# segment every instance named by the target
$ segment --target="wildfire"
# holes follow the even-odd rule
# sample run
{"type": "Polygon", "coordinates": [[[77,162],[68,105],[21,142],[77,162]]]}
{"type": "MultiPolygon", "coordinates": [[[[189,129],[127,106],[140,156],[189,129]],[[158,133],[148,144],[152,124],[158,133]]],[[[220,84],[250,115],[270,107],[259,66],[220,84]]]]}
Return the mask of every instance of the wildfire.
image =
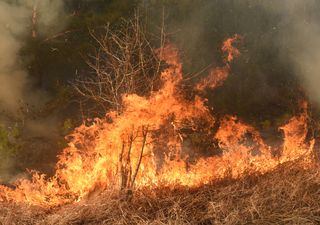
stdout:
{"type": "Polygon", "coordinates": [[[227,78],[229,74],[230,70],[230,64],[234,59],[240,55],[240,51],[232,45],[236,42],[238,42],[242,39],[240,35],[235,35],[235,36],[224,41],[222,48],[222,52],[223,52],[225,56],[224,61],[225,65],[222,67],[212,68],[209,72],[208,76],[201,81],[195,86],[196,90],[202,91],[206,89],[206,88],[210,88],[212,89],[217,87],[221,85],[227,78]]]}
{"type": "MultiPolygon", "coordinates": [[[[54,177],[48,179],[34,171],[32,180],[20,180],[14,190],[1,186],[0,200],[28,203],[48,207],[79,201],[91,192],[99,188],[109,188],[128,189],[145,187],[182,185],[187,186],[195,186],[202,185],[227,176],[237,178],[249,172],[257,172],[264,173],[287,161],[296,159],[310,153],[314,143],[307,143],[307,105],[304,101],[301,107],[301,114],[291,119],[288,124],[279,128],[285,133],[281,158],[272,156],[270,147],[265,144],[258,131],[253,127],[244,123],[235,116],[228,115],[219,121],[214,118],[206,105],[206,100],[198,95],[192,100],[186,100],[179,90],[179,84],[183,81],[182,66],[177,48],[171,44],[159,51],[159,57],[169,65],[161,74],[163,84],[161,89],[152,93],[149,97],[142,97],[134,94],[123,96],[123,111],[120,115],[115,112],[108,113],[105,118],[95,119],[90,126],[83,125],[77,128],[70,137],[71,141],[68,146],[59,157],[54,177]],[[214,154],[214,145],[208,147],[209,156],[193,156],[201,146],[185,146],[194,134],[194,139],[206,137],[208,142],[217,141],[221,154],[214,154]],[[213,128],[219,123],[219,130],[214,133],[213,128]]],[[[196,90],[201,91],[207,88],[214,88],[222,84],[229,74],[231,61],[241,53],[232,45],[241,38],[237,35],[224,42],[222,50],[225,56],[224,62],[226,66],[211,69],[207,77],[196,85],[196,90]]]]}

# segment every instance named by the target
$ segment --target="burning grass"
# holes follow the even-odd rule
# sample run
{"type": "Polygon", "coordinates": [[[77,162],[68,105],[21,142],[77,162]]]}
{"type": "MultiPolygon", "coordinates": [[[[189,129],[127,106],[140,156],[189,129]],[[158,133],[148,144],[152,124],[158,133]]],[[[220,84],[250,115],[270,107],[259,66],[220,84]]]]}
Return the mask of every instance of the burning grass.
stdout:
{"type": "MultiPolygon", "coordinates": [[[[89,124],[78,127],[70,137],[70,142],[59,157],[55,175],[48,179],[43,175],[34,172],[31,180],[19,180],[14,190],[0,185],[0,199],[2,206],[0,212],[2,224],[251,224],[267,224],[282,223],[303,224],[319,222],[318,211],[318,187],[320,179],[319,167],[313,165],[315,139],[308,137],[308,103],[302,100],[299,106],[300,112],[279,129],[283,132],[284,138],[279,155],[273,155],[271,147],[266,144],[257,129],[245,123],[235,115],[226,115],[218,121],[207,106],[205,98],[198,94],[192,99],[186,99],[179,85],[183,82],[182,65],[178,51],[175,46],[169,44],[159,54],[159,58],[167,63],[168,67],[161,72],[162,87],[147,97],[130,94],[123,96],[123,110],[119,113],[112,111],[103,118],[94,120],[89,124]],[[196,158],[199,149],[208,151],[209,155],[199,154],[196,158]],[[204,138],[191,146],[191,139],[204,138]],[[217,155],[211,153],[217,148],[222,152],[217,155]],[[207,147],[202,147],[201,142],[209,143],[207,147]],[[196,138],[190,138],[190,134],[195,134],[196,138]],[[119,192],[125,194],[119,197],[119,192]]],[[[231,44],[240,38],[236,36],[225,41],[222,48],[225,58],[223,67],[213,68],[205,79],[195,86],[193,91],[197,92],[219,86],[227,79],[230,68],[230,61],[240,53],[231,44]]]]}
{"type": "Polygon", "coordinates": [[[22,224],[59,224],[63,225],[68,224],[195,224],[320,224],[320,168],[316,165],[304,170],[297,161],[282,165],[273,171],[260,176],[252,175],[236,180],[226,178],[214,184],[210,184],[196,188],[178,188],[172,189],[160,188],[153,190],[142,190],[135,192],[132,199],[126,200],[119,198],[117,194],[109,191],[93,193],[87,200],[57,208],[46,209],[30,206],[6,203],[1,203],[0,214],[1,225],[22,224]]]}

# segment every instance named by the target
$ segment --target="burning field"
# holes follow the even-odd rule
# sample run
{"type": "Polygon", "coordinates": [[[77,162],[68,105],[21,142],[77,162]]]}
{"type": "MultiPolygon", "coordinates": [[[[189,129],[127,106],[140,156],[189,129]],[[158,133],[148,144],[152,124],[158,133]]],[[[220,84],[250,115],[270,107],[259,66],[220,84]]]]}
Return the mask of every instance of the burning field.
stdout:
{"type": "Polygon", "coordinates": [[[80,202],[50,209],[22,204],[15,204],[1,203],[0,216],[2,224],[57,224],[61,225],[68,224],[157,224],[262,224],[318,224],[320,220],[319,211],[319,192],[320,176],[318,166],[305,170],[301,169],[300,164],[296,162],[283,165],[271,172],[258,176],[254,175],[236,180],[230,178],[197,188],[162,188],[137,190],[134,197],[130,201],[119,198],[118,193],[111,191],[99,192],[80,202]]]}
{"type": "Polygon", "coordinates": [[[0,216],[1,224],[315,224],[320,222],[318,189],[320,184],[319,169],[315,161],[315,141],[309,133],[308,126],[308,102],[302,98],[297,104],[300,112],[277,129],[283,133],[282,143],[275,148],[268,145],[257,129],[243,121],[235,115],[226,115],[219,119],[215,117],[215,109],[208,108],[205,93],[223,85],[224,81],[228,79],[232,61],[241,55],[237,47],[242,41],[243,37],[236,35],[224,41],[221,49],[224,65],[220,67],[210,69],[208,75],[188,90],[188,95],[183,87],[182,65],[178,49],[171,43],[156,51],[160,60],[167,63],[161,74],[161,87],[145,97],[134,94],[122,95],[123,107],[122,112],[111,111],[103,118],[87,121],[68,136],[69,144],[59,156],[54,176],[47,178],[45,174],[31,172],[31,179],[22,179],[17,181],[14,187],[1,186],[0,199],[1,203],[0,216]]]}

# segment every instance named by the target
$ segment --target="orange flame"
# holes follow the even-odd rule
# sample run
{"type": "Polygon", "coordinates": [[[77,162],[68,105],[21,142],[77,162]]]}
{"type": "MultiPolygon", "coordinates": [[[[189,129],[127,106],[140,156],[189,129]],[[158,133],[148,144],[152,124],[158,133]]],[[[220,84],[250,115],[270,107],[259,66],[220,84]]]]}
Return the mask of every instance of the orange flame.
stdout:
{"type": "Polygon", "coordinates": [[[237,57],[240,56],[240,52],[237,48],[233,47],[233,44],[236,42],[240,41],[242,38],[241,36],[236,34],[232,38],[228,38],[228,39],[224,41],[222,48],[223,53],[226,55],[224,61],[224,62],[228,64],[232,62],[236,56],[237,57]]]}
{"type": "Polygon", "coordinates": [[[208,88],[213,89],[221,85],[227,78],[230,72],[230,64],[234,59],[234,58],[240,56],[240,51],[232,45],[242,39],[240,35],[234,35],[234,37],[226,39],[223,44],[222,49],[222,51],[225,55],[224,61],[225,65],[223,67],[213,68],[209,71],[209,75],[205,78],[200,81],[196,86],[196,90],[202,91],[208,88]]]}
{"type": "MultiPolygon", "coordinates": [[[[195,186],[202,185],[227,176],[238,178],[249,172],[257,172],[264,173],[287,161],[296,159],[310,152],[313,147],[312,143],[306,144],[307,122],[307,104],[303,103],[303,109],[301,114],[291,119],[288,124],[281,127],[285,137],[281,159],[272,156],[270,147],[265,144],[258,131],[252,127],[242,122],[235,116],[227,116],[221,119],[218,131],[212,135],[212,131],[218,123],[206,105],[206,99],[197,96],[192,100],[186,100],[179,91],[178,85],[182,80],[182,66],[177,48],[172,45],[168,45],[159,52],[159,57],[167,63],[169,67],[161,73],[163,84],[161,89],[152,93],[149,97],[143,97],[132,94],[123,96],[123,111],[120,115],[115,112],[108,113],[105,118],[94,120],[90,126],[81,125],[70,136],[72,140],[59,157],[54,178],[45,179],[44,175],[34,173],[31,180],[19,180],[15,190],[0,186],[0,200],[26,203],[48,207],[79,201],[91,192],[99,188],[133,188],[148,187],[164,185],[169,186],[181,185],[188,186],[195,186]],[[222,155],[216,155],[212,154],[208,157],[199,157],[194,161],[188,161],[190,154],[186,154],[184,145],[188,137],[186,129],[192,133],[204,132],[213,140],[217,140],[218,146],[222,151],[222,155]]],[[[226,54],[225,67],[213,71],[229,72],[229,64],[233,58],[239,55],[239,51],[232,46],[233,42],[239,39],[237,35],[231,39],[226,40],[222,49],[226,54]]],[[[226,74],[213,80],[213,72],[197,86],[198,90],[208,87],[215,87],[227,78],[226,74]]],[[[209,152],[213,151],[214,146],[210,146],[209,152]]]]}

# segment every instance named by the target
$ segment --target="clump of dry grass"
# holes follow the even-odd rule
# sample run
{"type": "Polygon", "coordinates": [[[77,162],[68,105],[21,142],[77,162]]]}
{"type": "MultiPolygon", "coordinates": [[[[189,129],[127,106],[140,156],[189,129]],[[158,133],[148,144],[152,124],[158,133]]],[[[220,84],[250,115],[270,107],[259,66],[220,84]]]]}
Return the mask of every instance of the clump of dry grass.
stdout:
{"type": "Polygon", "coordinates": [[[4,204],[0,205],[0,220],[2,225],[15,224],[52,224],[56,225],[75,224],[152,224],[156,225],[169,224],[197,224],[201,225],[218,224],[320,224],[320,169],[317,165],[308,169],[302,169],[293,163],[279,167],[274,171],[261,176],[249,176],[240,180],[233,180],[227,179],[215,184],[193,189],[177,188],[173,190],[162,188],[151,191],[145,190],[137,191],[131,201],[120,200],[114,193],[108,191],[93,194],[88,200],[54,209],[46,210],[33,207],[4,204]]]}

